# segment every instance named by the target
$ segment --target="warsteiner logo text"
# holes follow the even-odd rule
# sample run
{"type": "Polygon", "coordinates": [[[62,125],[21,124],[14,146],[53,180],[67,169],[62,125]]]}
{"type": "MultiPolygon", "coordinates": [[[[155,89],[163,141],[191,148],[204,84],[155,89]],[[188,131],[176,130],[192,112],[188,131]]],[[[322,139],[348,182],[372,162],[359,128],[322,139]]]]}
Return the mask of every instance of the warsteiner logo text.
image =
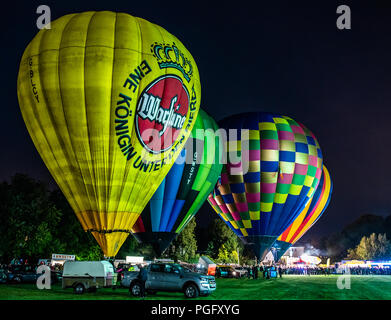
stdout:
{"type": "Polygon", "coordinates": [[[171,98],[170,105],[168,110],[164,108],[160,105],[162,98],[145,92],[139,101],[138,108],[138,116],[142,118],[143,120],[147,119],[152,122],[155,121],[164,127],[159,131],[159,136],[162,136],[166,131],[168,127],[172,127],[176,129],[181,129],[186,119],[185,114],[184,116],[174,112],[180,109],[181,105],[174,106],[178,99],[177,95],[171,98]]]}
{"type": "Polygon", "coordinates": [[[135,119],[137,137],[146,150],[152,153],[157,154],[170,149],[174,144],[185,122],[189,108],[189,94],[180,77],[173,75],[167,74],[156,79],[145,88],[141,94],[137,106],[137,111],[135,119]],[[157,131],[158,138],[153,134],[157,131]]]}

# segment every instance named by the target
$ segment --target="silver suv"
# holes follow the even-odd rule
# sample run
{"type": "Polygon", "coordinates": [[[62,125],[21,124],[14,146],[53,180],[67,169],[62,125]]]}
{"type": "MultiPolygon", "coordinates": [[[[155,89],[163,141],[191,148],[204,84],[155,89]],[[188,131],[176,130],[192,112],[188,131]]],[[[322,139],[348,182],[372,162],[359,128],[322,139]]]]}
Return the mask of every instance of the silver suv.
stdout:
{"type": "MultiPolygon", "coordinates": [[[[159,291],[174,292],[183,292],[186,298],[195,298],[201,295],[206,296],[213,292],[216,288],[215,278],[213,276],[209,276],[193,272],[185,268],[178,264],[168,263],[152,263],[147,268],[147,278],[145,286],[147,293],[153,294],[159,291]]],[[[121,285],[130,288],[130,292],[135,296],[139,296],[141,291],[141,284],[139,279],[137,277],[139,272],[126,272],[121,282],[121,285]]]]}

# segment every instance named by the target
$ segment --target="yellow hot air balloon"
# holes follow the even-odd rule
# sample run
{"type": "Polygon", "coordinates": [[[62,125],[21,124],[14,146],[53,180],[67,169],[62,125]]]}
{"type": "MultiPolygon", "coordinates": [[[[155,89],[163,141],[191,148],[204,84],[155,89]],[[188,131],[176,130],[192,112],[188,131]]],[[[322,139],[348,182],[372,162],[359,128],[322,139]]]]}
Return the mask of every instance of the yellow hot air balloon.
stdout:
{"type": "Polygon", "coordinates": [[[66,15],[52,22],[51,29],[42,29],[28,45],[21,60],[18,78],[18,98],[22,114],[30,135],[40,155],[74,210],[85,231],[91,232],[107,257],[115,256],[145,206],[160,184],[183,147],[191,131],[198,113],[200,102],[200,84],[197,66],[191,55],[178,39],[159,26],[128,14],[103,11],[99,12],[88,12],[66,15]]]}

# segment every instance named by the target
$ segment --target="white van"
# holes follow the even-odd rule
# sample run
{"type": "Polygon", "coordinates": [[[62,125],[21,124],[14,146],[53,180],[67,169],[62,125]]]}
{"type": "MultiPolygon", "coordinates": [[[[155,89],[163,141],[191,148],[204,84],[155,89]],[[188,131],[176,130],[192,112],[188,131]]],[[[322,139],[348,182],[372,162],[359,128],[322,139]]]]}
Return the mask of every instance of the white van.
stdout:
{"type": "Polygon", "coordinates": [[[94,291],[98,288],[105,287],[110,287],[115,288],[117,280],[117,275],[112,264],[107,261],[65,261],[64,266],[62,280],[62,288],[67,288],[72,287],[75,293],[82,294],[87,290],[90,291],[94,291]]]}

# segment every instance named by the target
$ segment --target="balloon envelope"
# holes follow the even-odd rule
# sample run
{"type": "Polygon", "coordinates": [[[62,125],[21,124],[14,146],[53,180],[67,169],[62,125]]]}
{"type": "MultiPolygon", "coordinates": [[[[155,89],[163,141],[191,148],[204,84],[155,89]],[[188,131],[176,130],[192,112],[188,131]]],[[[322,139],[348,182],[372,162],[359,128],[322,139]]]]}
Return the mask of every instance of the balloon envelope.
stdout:
{"type": "Polygon", "coordinates": [[[201,108],[190,137],[185,147],[182,151],[182,157],[178,157],[176,162],[167,175],[136,222],[132,230],[132,234],[140,243],[151,244],[158,257],[162,253],[195,215],[213,189],[221,172],[222,166],[221,161],[219,161],[220,149],[220,141],[214,134],[218,127],[216,122],[205,112],[201,108]],[[207,130],[204,134],[201,130],[207,130]],[[186,162],[182,161],[186,158],[186,162]]]}
{"type": "Polygon", "coordinates": [[[181,151],[191,131],[198,113],[200,97],[200,85],[197,67],[191,55],[179,40],[162,28],[145,20],[125,13],[103,12],[86,12],[67,15],[52,22],[51,29],[42,29],[28,45],[21,60],[18,78],[18,98],[22,114],[29,133],[41,157],[74,210],[84,229],[92,233],[106,256],[114,256],[128,235],[134,223],[181,151]]]}
{"type": "Polygon", "coordinates": [[[228,137],[227,150],[230,156],[227,165],[223,166],[221,177],[214,190],[208,199],[211,205],[220,216],[243,241],[251,245],[257,258],[262,260],[276,239],[293,221],[303,209],[317,188],[321,176],[322,160],[322,154],[316,137],[305,126],[286,116],[268,113],[256,112],[231,116],[219,122],[220,127],[227,129],[236,129],[228,137]]]}
{"type": "Polygon", "coordinates": [[[300,239],[320,218],[326,209],[330,201],[333,188],[333,184],[328,171],[325,165],[323,165],[323,173],[317,189],[311,199],[303,210],[290,226],[281,234],[273,246],[275,253],[274,252],[275,261],[278,261],[290,247],[300,239]]]}

